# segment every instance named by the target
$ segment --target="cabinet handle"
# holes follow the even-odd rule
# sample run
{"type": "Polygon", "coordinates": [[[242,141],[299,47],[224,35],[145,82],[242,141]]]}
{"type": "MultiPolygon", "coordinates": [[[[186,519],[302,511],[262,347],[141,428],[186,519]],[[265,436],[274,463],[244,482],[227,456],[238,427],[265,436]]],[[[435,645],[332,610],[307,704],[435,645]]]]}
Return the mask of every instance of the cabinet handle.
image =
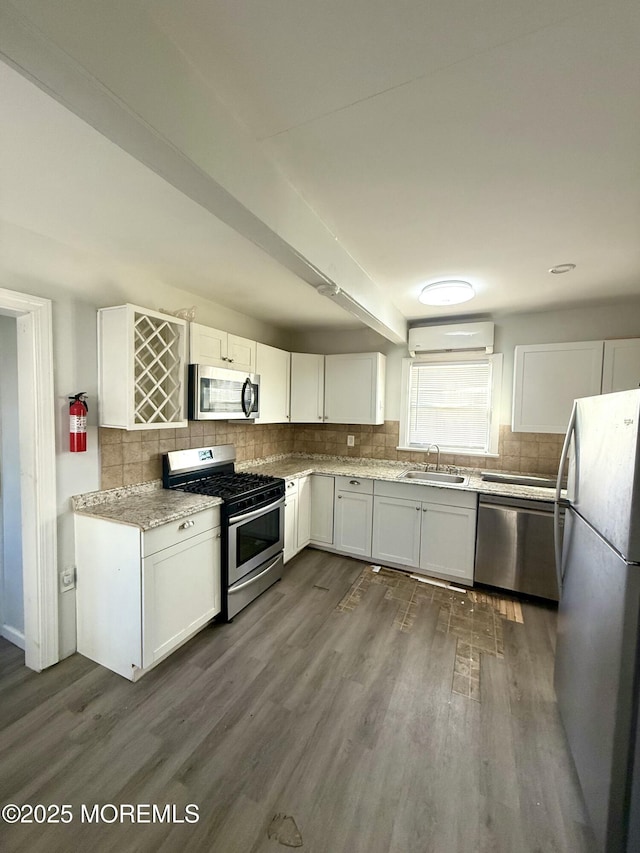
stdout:
{"type": "Polygon", "coordinates": [[[338,495],[338,497],[337,495],[338,499],[342,499],[342,495],[338,495]]]}
{"type": "Polygon", "coordinates": [[[318,419],[322,420],[323,418],[323,416],[322,415],[318,415],[318,419]]]}
{"type": "Polygon", "coordinates": [[[422,511],[422,512],[426,513],[427,512],[427,508],[423,508],[422,511]]]}
{"type": "Polygon", "coordinates": [[[351,480],[349,481],[351,485],[360,485],[360,481],[355,480],[351,480]]]}
{"type": "Polygon", "coordinates": [[[179,529],[187,529],[192,527],[195,526],[195,522],[192,520],[188,520],[179,525],[179,529]]]}
{"type": "Polygon", "coordinates": [[[234,359],[232,358],[228,358],[227,361],[231,363],[235,362],[234,361],[234,359]]]}
{"type": "Polygon", "coordinates": [[[421,507],[420,506],[416,506],[416,511],[420,511],[421,507]]]}

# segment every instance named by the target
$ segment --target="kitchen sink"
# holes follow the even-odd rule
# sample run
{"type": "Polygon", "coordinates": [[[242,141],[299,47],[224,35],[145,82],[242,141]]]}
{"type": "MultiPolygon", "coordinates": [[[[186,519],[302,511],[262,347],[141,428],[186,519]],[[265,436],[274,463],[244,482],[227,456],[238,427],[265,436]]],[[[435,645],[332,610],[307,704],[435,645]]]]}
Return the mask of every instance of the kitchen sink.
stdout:
{"type": "Polygon", "coordinates": [[[400,475],[398,479],[403,479],[418,480],[424,482],[458,484],[462,484],[466,482],[468,478],[462,475],[431,471],[410,470],[400,475]]]}

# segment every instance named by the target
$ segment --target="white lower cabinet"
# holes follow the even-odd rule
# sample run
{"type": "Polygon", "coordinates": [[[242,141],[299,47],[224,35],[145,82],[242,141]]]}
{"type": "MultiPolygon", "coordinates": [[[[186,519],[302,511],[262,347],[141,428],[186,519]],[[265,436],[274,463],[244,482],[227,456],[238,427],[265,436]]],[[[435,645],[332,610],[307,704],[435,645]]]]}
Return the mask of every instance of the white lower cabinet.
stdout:
{"type": "Polygon", "coordinates": [[[311,476],[305,476],[298,478],[290,478],[285,481],[285,512],[284,553],[283,558],[285,563],[310,543],[311,527],[311,476]]]}
{"type": "Polygon", "coordinates": [[[320,546],[334,546],[334,514],[335,492],[335,479],[331,475],[313,474],[310,478],[311,508],[310,531],[310,538],[311,544],[316,544],[320,546]]]}
{"type": "Polygon", "coordinates": [[[334,548],[339,552],[364,558],[370,558],[371,554],[373,519],[373,480],[344,477],[335,477],[335,495],[334,548]]]}
{"type": "Polygon", "coordinates": [[[77,576],[77,651],[130,680],[136,680],[193,635],[221,611],[219,510],[215,507],[144,532],[137,527],[81,514],[75,516],[77,576]]]}
{"type": "Polygon", "coordinates": [[[419,571],[428,575],[450,579],[457,579],[467,584],[473,584],[476,529],[476,509],[433,504],[423,504],[420,549],[419,571]]]}
{"type": "Polygon", "coordinates": [[[456,580],[473,585],[477,499],[477,493],[388,481],[375,481],[374,511],[373,559],[383,564],[412,568],[417,572],[449,580],[456,580]]]}
{"type": "Polygon", "coordinates": [[[296,550],[299,551],[309,545],[311,538],[311,476],[307,475],[298,479],[298,507],[297,530],[297,545],[296,550]]]}
{"type": "Polygon", "coordinates": [[[420,501],[376,495],[374,499],[373,520],[373,540],[372,555],[374,559],[382,563],[390,562],[416,568],[420,566],[420,537],[422,518],[422,505],[420,501]]]}
{"type": "Polygon", "coordinates": [[[288,562],[297,552],[297,534],[298,512],[298,482],[297,478],[290,478],[285,481],[284,533],[284,548],[283,557],[284,563],[288,562]]]}

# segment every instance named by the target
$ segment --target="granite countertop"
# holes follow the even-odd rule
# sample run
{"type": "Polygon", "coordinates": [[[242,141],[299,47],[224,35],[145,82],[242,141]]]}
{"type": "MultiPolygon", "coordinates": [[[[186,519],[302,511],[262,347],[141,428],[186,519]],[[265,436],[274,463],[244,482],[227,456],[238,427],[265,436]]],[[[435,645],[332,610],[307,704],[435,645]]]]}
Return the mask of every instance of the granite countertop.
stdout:
{"type": "Polygon", "coordinates": [[[221,498],[194,494],[173,490],[164,489],[160,480],[114,489],[92,492],[72,497],[72,505],[74,512],[137,527],[144,531],[178,520],[199,511],[214,507],[223,503],[221,498]]]}
{"type": "MultiPolygon", "coordinates": [[[[77,513],[138,527],[143,531],[186,517],[196,512],[223,504],[221,498],[164,489],[160,480],[74,496],[71,500],[73,509],[77,513]]],[[[298,477],[314,473],[336,476],[349,476],[381,480],[396,480],[406,471],[414,469],[416,465],[400,462],[342,457],[291,455],[279,458],[238,464],[235,469],[285,478],[298,477]]],[[[480,472],[461,469],[460,473],[469,478],[464,484],[428,483],[433,488],[473,491],[479,493],[552,502],[555,496],[555,489],[485,481],[481,480],[480,472]]],[[[406,483],[423,484],[408,479],[406,483]]]]}
{"type": "MultiPolygon", "coordinates": [[[[237,469],[286,478],[303,476],[314,473],[338,476],[352,476],[382,480],[396,480],[406,471],[421,467],[410,463],[379,460],[338,457],[294,455],[271,461],[246,463],[237,465],[237,469]]],[[[428,483],[429,487],[469,491],[500,496],[545,501],[553,501],[555,497],[555,490],[550,488],[484,481],[477,470],[472,471],[461,469],[460,473],[469,478],[464,484],[428,483]]],[[[408,480],[403,482],[417,482],[408,480]]]]}

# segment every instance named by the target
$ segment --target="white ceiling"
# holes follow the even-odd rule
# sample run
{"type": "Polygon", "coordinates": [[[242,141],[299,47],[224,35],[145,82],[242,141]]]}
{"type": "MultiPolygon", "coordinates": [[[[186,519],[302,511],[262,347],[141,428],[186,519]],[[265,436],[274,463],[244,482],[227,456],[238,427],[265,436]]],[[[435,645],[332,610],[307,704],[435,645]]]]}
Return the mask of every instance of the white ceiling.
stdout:
{"type": "MultiPolygon", "coordinates": [[[[210,299],[283,328],[302,325],[354,327],[353,318],[300,280],[255,245],[245,239],[4,64],[0,62],[0,98],[4,119],[0,142],[0,220],[44,236],[82,252],[82,275],[102,279],[107,267],[117,276],[117,266],[210,299]]],[[[0,228],[0,238],[8,231],[0,228]]]]}
{"type": "MultiPolygon", "coordinates": [[[[466,278],[475,285],[478,298],[462,307],[465,314],[531,310],[640,295],[640,3],[622,1],[531,0],[362,0],[314,2],[195,0],[138,0],[140,11],[178,48],[183,59],[245,127],[348,252],[410,320],[449,316],[453,310],[427,308],[415,300],[423,283],[445,277],[466,278]],[[549,276],[549,266],[572,261],[577,270],[564,276],[549,276]]],[[[4,72],[0,81],[9,98],[1,140],[3,163],[0,215],[43,230],[64,241],[79,241],[147,268],[171,283],[286,327],[353,324],[352,318],[308,287],[278,263],[32,87],[29,96],[4,72]],[[38,133],[45,120],[53,132],[38,133]]]]}

